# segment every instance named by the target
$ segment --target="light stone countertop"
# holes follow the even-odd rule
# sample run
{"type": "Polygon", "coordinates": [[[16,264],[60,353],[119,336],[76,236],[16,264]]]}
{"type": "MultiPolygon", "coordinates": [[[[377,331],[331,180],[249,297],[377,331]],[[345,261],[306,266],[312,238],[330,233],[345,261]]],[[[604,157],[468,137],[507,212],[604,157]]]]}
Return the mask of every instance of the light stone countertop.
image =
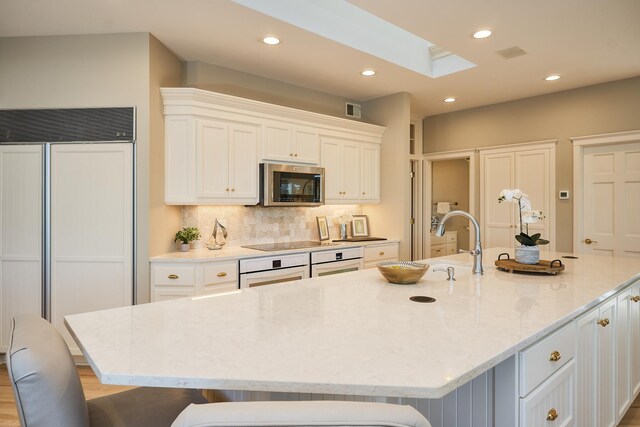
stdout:
{"type": "Polygon", "coordinates": [[[206,249],[192,250],[188,252],[172,252],[160,255],[150,258],[150,263],[203,262],[229,260],[236,259],[261,257],[306,252],[311,252],[329,250],[336,250],[347,247],[360,247],[391,243],[399,243],[399,240],[392,240],[357,241],[359,242],[335,242],[312,247],[277,251],[264,251],[246,248],[240,246],[224,247],[220,250],[212,250],[206,249]]]}
{"type": "MultiPolygon", "coordinates": [[[[578,316],[624,287],[640,279],[640,258],[581,256],[577,260],[562,259],[567,268],[558,276],[521,275],[497,271],[492,263],[504,249],[489,249],[484,252],[485,276],[476,277],[458,268],[457,281],[451,286],[441,273],[430,272],[416,285],[394,285],[386,282],[376,269],[372,269],[236,291],[204,297],[188,298],[67,316],[64,320],[102,383],[199,388],[431,398],[441,397],[578,316]],[[422,304],[409,301],[413,295],[428,295],[437,299],[436,303],[422,304]]],[[[470,263],[471,256],[463,254],[431,260],[431,264],[470,263]]],[[[544,258],[559,258],[564,254],[552,253],[544,258]]]]}

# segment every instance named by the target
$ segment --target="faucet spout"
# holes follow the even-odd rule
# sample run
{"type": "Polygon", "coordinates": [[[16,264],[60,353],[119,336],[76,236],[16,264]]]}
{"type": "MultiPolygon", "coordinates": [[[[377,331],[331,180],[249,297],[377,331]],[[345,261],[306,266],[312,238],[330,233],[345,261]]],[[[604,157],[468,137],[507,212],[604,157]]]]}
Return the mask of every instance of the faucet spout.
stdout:
{"type": "Polygon", "coordinates": [[[444,215],[439,224],[435,232],[435,236],[443,236],[445,231],[445,223],[451,218],[455,216],[462,216],[468,218],[474,227],[475,235],[475,247],[470,253],[474,258],[472,273],[478,275],[483,275],[482,258],[482,253],[480,229],[479,224],[473,215],[465,211],[459,210],[453,210],[444,215]]]}

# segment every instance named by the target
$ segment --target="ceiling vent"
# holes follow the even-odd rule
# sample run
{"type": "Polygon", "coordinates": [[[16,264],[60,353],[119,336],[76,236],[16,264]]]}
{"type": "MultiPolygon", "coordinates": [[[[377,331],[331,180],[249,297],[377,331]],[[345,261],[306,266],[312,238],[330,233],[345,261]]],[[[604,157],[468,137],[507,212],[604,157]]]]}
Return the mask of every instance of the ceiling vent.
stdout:
{"type": "Polygon", "coordinates": [[[347,117],[355,118],[360,119],[361,117],[361,105],[353,103],[346,102],[345,105],[345,113],[347,117]]]}
{"type": "Polygon", "coordinates": [[[516,57],[524,55],[526,55],[526,52],[522,49],[519,47],[516,46],[509,48],[496,52],[501,56],[506,59],[510,59],[516,57]]]}

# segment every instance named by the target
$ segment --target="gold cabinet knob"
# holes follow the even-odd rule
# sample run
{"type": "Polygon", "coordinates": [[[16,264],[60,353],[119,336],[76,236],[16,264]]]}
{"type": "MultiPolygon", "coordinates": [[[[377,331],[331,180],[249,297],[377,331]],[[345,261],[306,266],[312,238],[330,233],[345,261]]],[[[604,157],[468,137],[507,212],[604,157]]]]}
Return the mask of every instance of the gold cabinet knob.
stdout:
{"type": "Polygon", "coordinates": [[[228,274],[225,272],[219,272],[218,274],[217,272],[217,277],[224,277],[228,274]]]}
{"type": "Polygon", "coordinates": [[[362,191],[362,195],[365,195],[367,193],[363,192],[362,191]]]}
{"type": "Polygon", "coordinates": [[[630,300],[637,303],[640,302],[640,295],[635,295],[637,296],[632,296],[631,295],[630,300]]]}
{"type": "Polygon", "coordinates": [[[172,280],[178,279],[179,277],[179,276],[175,274],[172,274],[168,275],[168,278],[172,280]]]}
{"type": "Polygon", "coordinates": [[[559,415],[557,411],[553,408],[548,411],[547,418],[548,421],[555,421],[558,417],[559,415]]]}
{"type": "Polygon", "coordinates": [[[299,155],[296,153],[295,152],[294,157],[297,157],[299,155]]]}
{"type": "Polygon", "coordinates": [[[224,190],[228,192],[229,190],[229,188],[227,188],[224,190]]]}
{"type": "Polygon", "coordinates": [[[289,156],[292,157],[293,155],[293,153],[290,153],[289,156]]]}
{"type": "Polygon", "coordinates": [[[234,192],[235,192],[235,188],[232,188],[231,191],[234,192]]]}
{"type": "Polygon", "coordinates": [[[382,256],[385,254],[382,250],[380,253],[379,251],[379,254],[377,255],[382,256]]]}
{"type": "Polygon", "coordinates": [[[608,318],[603,318],[605,319],[600,319],[597,323],[603,327],[606,327],[610,322],[608,318]]]}
{"type": "Polygon", "coordinates": [[[560,352],[556,351],[553,351],[550,356],[549,361],[554,362],[556,362],[560,360],[561,359],[561,355],[560,352]]]}
{"type": "Polygon", "coordinates": [[[591,238],[587,238],[583,241],[588,245],[589,245],[593,243],[598,243],[597,241],[593,240],[589,239],[591,238]]]}

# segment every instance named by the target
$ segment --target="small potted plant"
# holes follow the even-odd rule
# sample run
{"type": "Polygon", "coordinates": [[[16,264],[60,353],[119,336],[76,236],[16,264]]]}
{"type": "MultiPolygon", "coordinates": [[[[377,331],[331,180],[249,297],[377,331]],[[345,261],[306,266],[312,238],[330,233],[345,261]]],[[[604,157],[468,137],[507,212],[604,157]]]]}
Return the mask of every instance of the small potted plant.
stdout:
{"type": "Polygon", "coordinates": [[[515,261],[524,264],[537,264],[539,261],[539,249],[538,245],[545,245],[550,241],[540,238],[542,234],[538,233],[531,235],[528,234],[528,225],[536,222],[544,218],[541,211],[537,210],[533,210],[527,195],[518,189],[504,189],[500,194],[498,200],[499,203],[506,201],[518,204],[520,224],[520,233],[514,237],[521,244],[515,248],[515,261]]]}
{"type": "Polygon", "coordinates": [[[190,248],[190,243],[200,238],[200,232],[197,227],[184,227],[175,234],[175,242],[181,241],[180,247],[180,251],[187,252],[190,248]]]}

